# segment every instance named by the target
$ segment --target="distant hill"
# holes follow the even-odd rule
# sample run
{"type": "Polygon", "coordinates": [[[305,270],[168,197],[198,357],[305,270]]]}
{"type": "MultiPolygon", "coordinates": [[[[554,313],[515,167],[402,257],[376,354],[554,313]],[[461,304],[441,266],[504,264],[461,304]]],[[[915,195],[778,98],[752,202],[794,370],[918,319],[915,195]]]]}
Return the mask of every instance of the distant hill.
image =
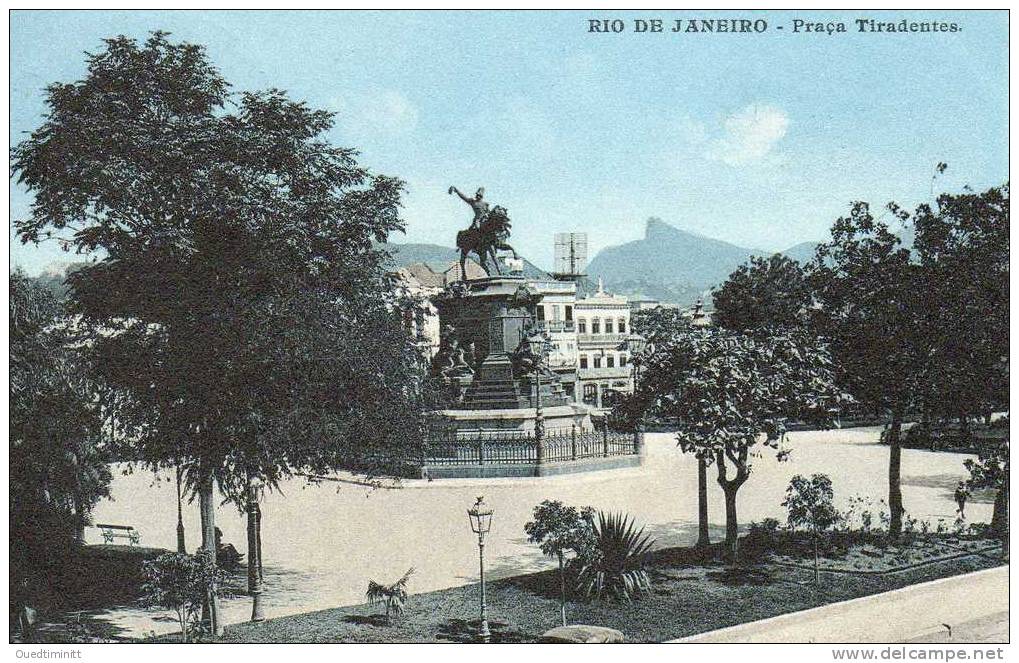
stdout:
{"type": "MultiPolygon", "coordinates": [[[[711,289],[723,283],[734,270],[753,256],[770,257],[770,252],[740,246],[678,229],[657,218],[651,218],[646,222],[645,238],[601,250],[591,261],[587,271],[592,279],[602,278],[608,291],[633,297],[644,297],[682,306],[690,305],[699,298],[709,299],[711,289]]],[[[813,258],[818,242],[802,242],[780,252],[804,265],[813,258]]]]}
{"type": "Polygon", "coordinates": [[[816,248],[820,242],[804,242],[795,245],[781,252],[781,253],[789,258],[798,261],[802,266],[814,258],[816,248]]]}
{"type": "Polygon", "coordinates": [[[644,282],[666,286],[681,285],[698,289],[703,289],[724,281],[735,267],[757,252],[750,249],[677,229],[656,218],[647,220],[644,238],[602,250],[591,260],[587,272],[593,278],[602,277],[607,286],[628,281],[644,282]]]}

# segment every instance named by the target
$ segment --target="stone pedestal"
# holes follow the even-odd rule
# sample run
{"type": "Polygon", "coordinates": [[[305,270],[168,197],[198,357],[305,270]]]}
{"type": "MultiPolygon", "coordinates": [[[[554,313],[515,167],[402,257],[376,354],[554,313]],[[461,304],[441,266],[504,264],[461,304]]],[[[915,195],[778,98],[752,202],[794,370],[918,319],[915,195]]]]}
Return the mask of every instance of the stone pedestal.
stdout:
{"type": "MultiPolygon", "coordinates": [[[[536,410],[532,408],[520,408],[516,409],[457,409],[443,410],[438,412],[456,433],[468,436],[474,433],[491,433],[503,431],[513,433],[534,433],[535,429],[536,410]]],[[[569,431],[573,425],[579,430],[589,430],[593,428],[588,407],[579,403],[543,408],[544,427],[547,435],[560,431],[569,431]]]]}
{"type": "Polygon", "coordinates": [[[553,373],[542,373],[539,389],[534,375],[515,365],[514,356],[524,337],[524,330],[535,322],[535,308],[542,298],[521,276],[495,276],[474,280],[448,290],[434,300],[439,312],[441,333],[444,338],[453,338],[464,351],[474,372],[465,391],[461,407],[441,412],[457,430],[493,431],[498,430],[534,431],[535,409],[539,401],[544,411],[546,429],[570,428],[573,424],[588,430],[591,426],[587,407],[573,403],[553,373]]]}

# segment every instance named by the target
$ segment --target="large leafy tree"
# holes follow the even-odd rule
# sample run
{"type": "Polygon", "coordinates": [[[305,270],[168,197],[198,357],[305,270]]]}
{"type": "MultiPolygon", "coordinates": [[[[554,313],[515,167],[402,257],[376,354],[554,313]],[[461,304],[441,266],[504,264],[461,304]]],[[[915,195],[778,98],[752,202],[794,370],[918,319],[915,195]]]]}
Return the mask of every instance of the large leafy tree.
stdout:
{"type": "Polygon", "coordinates": [[[690,319],[685,317],[681,309],[674,307],[658,306],[653,308],[636,311],[631,316],[631,327],[632,331],[645,337],[651,347],[669,341],[678,330],[690,328],[690,319]]]}
{"type": "Polygon", "coordinates": [[[966,425],[968,417],[1008,408],[1009,266],[1009,188],[1006,184],[980,193],[942,194],[933,205],[920,205],[912,215],[915,232],[914,250],[918,260],[923,297],[924,335],[924,370],[921,381],[923,405],[926,413],[936,416],[958,418],[966,425]]]}
{"type": "Polygon", "coordinates": [[[922,357],[923,322],[920,315],[918,268],[911,260],[910,253],[884,222],[874,217],[867,202],[855,202],[849,215],[838,219],[832,227],[830,240],[818,247],[815,260],[809,267],[809,280],[816,305],[812,308],[813,322],[817,330],[830,344],[838,369],[839,382],[866,409],[888,413],[890,420],[886,438],[890,448],[889,467],[889,534],[894,537],[901,533],[904,510],[901,489],[901,426],[908,409],[916,403],[922,357]]]}
{"type": "Polygon", "coordinates": [[[803,269],[799,263],[781,254],[775,254],[767,258],[753,256],[750,261],[738,267],[719,288],[712,293],[715,311],[713,320],[716,324],[725,328],[740,331],[793,328],[804,325],[810,301],[810,293],[803,269]]]}
{"type": "Polygon", "coordinates": [[[659,348],[647,364],[640,388],[654,401],[652,407],[676,422],[678,444],[683,451],[712,461],[726,501],[726,544],[731,558],[736,559],[738,530],[737,491],[750,478],[753,458],[771,448],[782,460],[787,452],[781,448],[789,422],[797,420],[827,426],[846,398],[835,385],[835,370],[827,348],[803,332],[787,332],[768,335],[747,335],[720,329],[694,329],[676,335],[666,346],[659,348]]]}
{"type": "MultiPolygon", "coordinates": [[[[679,334],[688,333],[691,328],[691,321],[678,307],[658,307],[637,311],[631,315],[631,327],[633,331],[645,337],[648,341],[648,352],[653,353],[656,348],[665,347],[679,334]]],[[[710,543],[710,536],[708,511],[707,468],[712,461],[711,455],[699,454],[697,458],[698,462],[698,532],[697,547],[705,550],[710,543]]],[[[661,410],[651,407],[648,401],[654,401],[654,394],[647,391],[638,389],[636,393],[625,399],[613,409],[620,411],[620,416],[632,421],[646,412],[663,416],[661,410]]]]}
{"type": "Polygon", "coordinates": [[[252,516],[259,486],[274,487],[291,472],[347,468],[375,475],[419,457],[417,357],[390,304],[393,285],[382,268],[383,254],[372,247],[403,227],[398,212],[402,183],[357,165],[355,150],[329,144],[333,115],[291,100],[280,90],[234,94],[199,45],[171,42],[165,33],[154,33],[142,44],[123,36],[107,40],[105,51],[89,56],[85,79],[47,88],[48,113],[42,126],[13,150],[14,173],[35,196],[30,215],[16,223],[22,241],[40,241],[55,234],[75,249],[102,258],[69,277],[73,307],[93,329],[93,345],[104,380],[117,395],[117,424],[128,432],[132,455],[155,469],[181,466],[188,486],[199,493],[203,517],[203,546],[214,549],[214,482],[252,516]]]}
{"type": "MultiPolygon", "coordinates": [[[[1009,382],[1009,185],[976,192],[940,195],[933,206],[921,204],[911,216],[916,233],[914,247],[919,261],[924,297],[924,360],[920,383],[922,404],[928,415],[959,418],[965,426],[970,416],[1008,408],[1009,382]]],[[[994,533],[1007,541],[1009,445],[1007,440],[1001,443],[987,442],[976,458],[965,463],[971,475],[968,488],[997,490],[991,522],[994,533]]]]}
{"type": "Polygon", "coordinates": [[[9,455],[10,503],[11,599],[36,602],[47,584],[57,577],[81,538],[94,504],[109,494],[110,475],[104,448],[100,400],[71,336],[72,325],[61,304],[49,289],[17,271],[10,276],[9,301],[10,362],[9,371],[10,451],[9,455]]]}

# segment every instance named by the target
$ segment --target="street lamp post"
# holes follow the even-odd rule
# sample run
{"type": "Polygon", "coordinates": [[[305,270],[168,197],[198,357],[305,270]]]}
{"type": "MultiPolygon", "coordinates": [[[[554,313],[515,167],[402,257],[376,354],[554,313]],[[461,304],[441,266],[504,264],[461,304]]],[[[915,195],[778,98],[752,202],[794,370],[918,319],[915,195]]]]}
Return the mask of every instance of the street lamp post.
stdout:
{"type": "Polygon", "coordinates": [[[544,419],[541,398],[541,373],[544,365],[552,348],[552,341],[547,331],[541,330],[527,336],[525,340],[528,352],[533,363],[533,368],[535,376],[535,418],[535,438],[540,454],[541,446],[544,435],[544,419]]]}
{"type": "Polygon", "coordinates": [[[247,572],[249,593],[252,598],[252,610],[251,621],[259,622],[265,619],[262,601],[262,579],[260,571],[261,561],[260,538],[260,516],[258,502],[258,492],[261,487],[261,483],[256,477],[249,475],[247,489],[247,528],[248,562],[247,572]]]}
{"type": "MultiPolygon", "coordinates": [[[[633,366],[633,393],[636,397],[640,379],[640,369],[649,345],[647,339],[636,333],[632,333],[624,340],[619,349],[627,352],[630,356],[630,361],[633,366]]],[[[638,419],[635,423],[634,440],[634,451],[639,453],[640,449],[641,437],[643,429],[643,418],[644,414],[642,409],[638,415],[638,419]]]]}
{"type": "Polygon", "coordinates": [[[486,592],[484,570],[484,549],[485,535],[490,531],[493,512],[484,502],[483,496],[479,496],[474,506],[467,511],[473,532],[478,535],[480,574],[480,624],[479,637],[482,642],[489,642],[491,638],[487,617],[486,592]]]}

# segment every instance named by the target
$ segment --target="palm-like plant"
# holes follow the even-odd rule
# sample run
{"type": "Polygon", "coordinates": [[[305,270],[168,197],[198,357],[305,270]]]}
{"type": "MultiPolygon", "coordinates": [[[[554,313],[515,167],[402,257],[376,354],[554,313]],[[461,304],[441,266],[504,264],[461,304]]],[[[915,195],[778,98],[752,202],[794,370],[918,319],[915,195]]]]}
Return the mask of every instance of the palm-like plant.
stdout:
{"type": "Polygon", "coordinates": [[[391,614],[398,615],[404,613],[404,606],[408,599],[407,586],[409,579],[415,570],[412,566],[398,581],[389,585],[380,584],[373,580],[369,580],[368,588],[366,594],[366,599],[370,607],[385,603],[387,622],[392,619],[391,614]]]}
{"type": "Polygon", "coordinates": [[[650,578],[645,568],[647,555],[654,543],[644,532],[644,528],[635,531],[635,522],[623,514],[607,514],[599,512],[597,521],[594,525],[594,546],[592,551],[579,560],[580,565],[578,589],[583,594],[597,598],[607,595],[627,601],[651,592],[650,578]]]}

